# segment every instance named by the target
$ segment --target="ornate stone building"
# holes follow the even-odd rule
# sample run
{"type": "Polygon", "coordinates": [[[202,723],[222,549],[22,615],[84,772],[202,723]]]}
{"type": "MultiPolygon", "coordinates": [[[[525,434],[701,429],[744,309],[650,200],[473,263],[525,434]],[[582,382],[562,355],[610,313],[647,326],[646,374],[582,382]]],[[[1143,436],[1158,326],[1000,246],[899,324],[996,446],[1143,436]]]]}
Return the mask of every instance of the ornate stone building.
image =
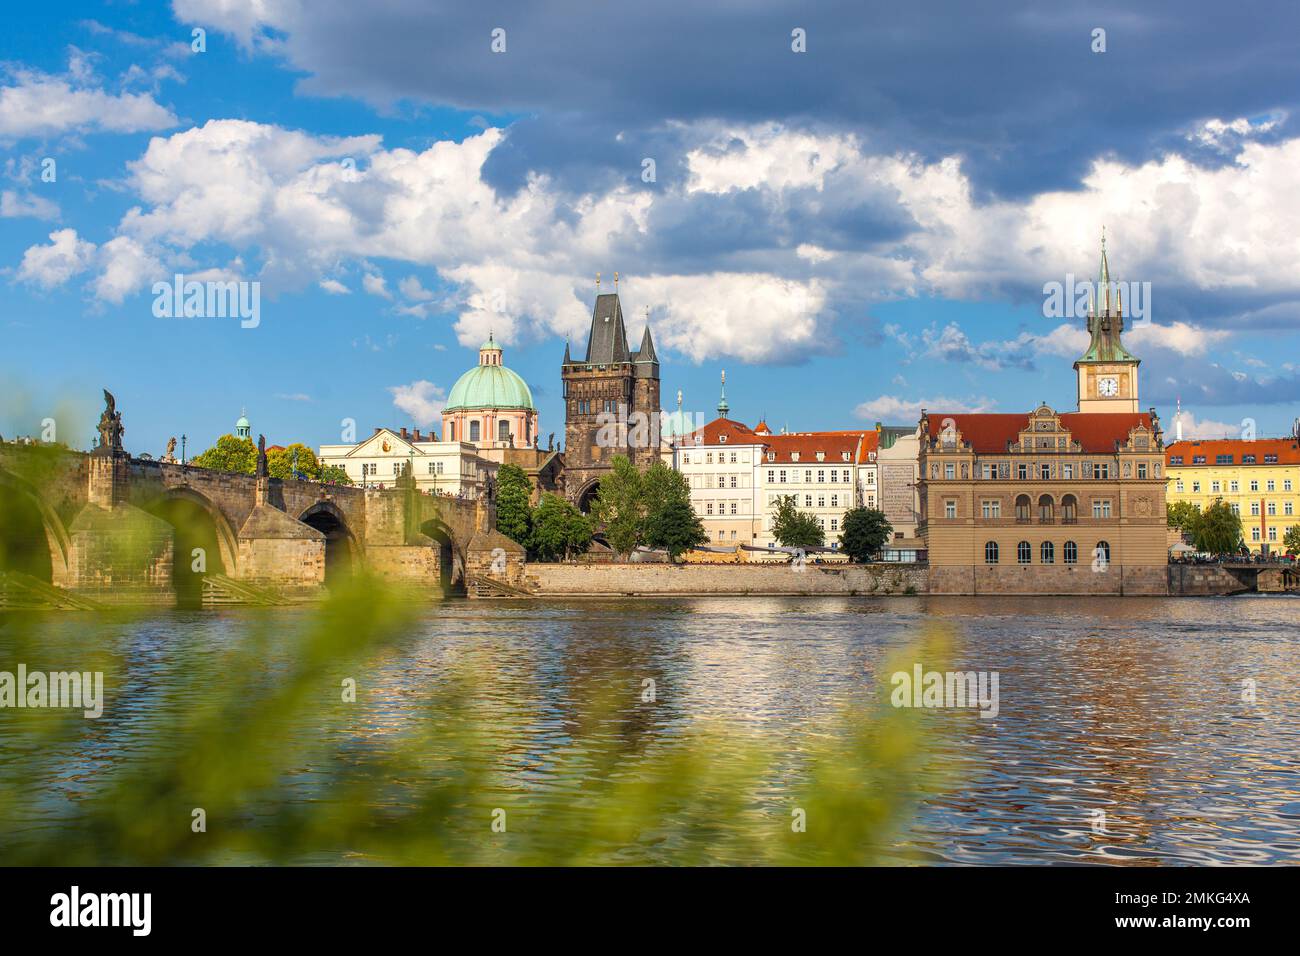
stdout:
{"type": "Polygon", "coordinates": [[[630,351],[618,294],[597,294],[585,355],[575,359],[566,348],[561,371],[566,412],[564,484],[567,496],[585,512],[595,495],[601,478],[611,470],[613,456],[624,455],[640,468],[648,467],[660,454],[660,369],[647,322],[638,351],[630,351]]]}
{"type": "MultiPolygon", "coordinates": [[[[1043,404],[1027,414],[951,414],[921,411],[919,456],[921,533],[928,551],[932,593],[1080,594],[1166,594],[1168,588],[1163,437],[1155,411],[1138,412],[1138,361],[1120,343],[1123,321],[1118,299],[1113,310],[1107,294],[1089,317],[1090,347],[1077,363],[1079,412],[1059,412],[1043,404]]],[[[1102,277],[1109,281],[1103,252],[1102,277]]]]}

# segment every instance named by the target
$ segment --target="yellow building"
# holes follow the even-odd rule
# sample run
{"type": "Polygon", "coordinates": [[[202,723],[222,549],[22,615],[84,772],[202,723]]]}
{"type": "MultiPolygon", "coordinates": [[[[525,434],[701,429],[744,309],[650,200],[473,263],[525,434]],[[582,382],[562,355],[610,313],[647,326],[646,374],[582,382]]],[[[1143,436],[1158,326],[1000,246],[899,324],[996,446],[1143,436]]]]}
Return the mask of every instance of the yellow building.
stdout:
{"type": "Polygon", "coordinates": [[[1253,552],[1286,551],[1282,543],[1287,529],[1300,523],[1300,440],[1292,437],[1281,439],[1179,441],[1167,446],[1168,502],[1188,501],[1204,510],[1218,499],[1225,501],[1241,516],[1246,543],[1253,552]]]}

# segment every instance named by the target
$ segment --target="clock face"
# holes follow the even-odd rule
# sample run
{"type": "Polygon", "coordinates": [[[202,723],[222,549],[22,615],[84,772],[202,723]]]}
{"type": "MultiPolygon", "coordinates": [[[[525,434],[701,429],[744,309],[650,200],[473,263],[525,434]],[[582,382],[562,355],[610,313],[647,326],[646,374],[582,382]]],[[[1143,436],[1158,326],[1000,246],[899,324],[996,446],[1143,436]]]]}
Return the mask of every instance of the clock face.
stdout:
{"type": "Polygon", "coordinates": [[[1113,377],[1103,377],[1098,380],[1098,388],[1100,395],[1108,397],[1112,397],[1118,394],[1119,387],[1117,378],[1113,377]]]}

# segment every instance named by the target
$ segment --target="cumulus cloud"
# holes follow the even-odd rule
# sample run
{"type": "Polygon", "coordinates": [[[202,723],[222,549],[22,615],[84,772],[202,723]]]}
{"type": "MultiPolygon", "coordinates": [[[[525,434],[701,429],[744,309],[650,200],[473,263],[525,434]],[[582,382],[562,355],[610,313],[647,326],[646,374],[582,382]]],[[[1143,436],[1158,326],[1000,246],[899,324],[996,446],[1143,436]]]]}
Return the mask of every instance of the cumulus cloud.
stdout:
{"type": "Polygon", "coordinates": [[[319,287],[326,292],[332,295],[344,295],[351,294],[351,290],[343,283],[333,278],[325,278],[319,281],[319,287]]]}
{"type": "Polygon", "coordinates": [[[60,214],[59,206],[52,201],[29,192],[21,194],[12,190],[0,191],[0,218],[19,218],[26,217],[49,220],[58,219],[60,214]]]}
{"type": "Polygon", "coordinates": [[[33,246],[27,249],[17,271],[18,280],[47,289],[60,285],[90,268],[94,261],[96,249],[95,244],[79,238],[75,229],[67,228],[50,233],[50,244],[33,246]]]}
{"type": "Polygon", "coordinates": [[[1171,416],[1169,422],[1164,425],[1166,442],[1181,438],[1185,440],[1203,439],[1242,438],[1245,422],[1226,422],[1197,418],[1189,409],[1183,409],[1171,416]]]}
{"type": "Polygon", "coordinates": [[[863,420],[912,424],[919,420],[922,409],[952,413],[971,413],[992,411],[997,405],[992,399],[985,397],[962,399],[939,397],[910,400],[894,396],[883,395],[858,404],[854,415],[863,420]]]}
{"type": "Polygon", "coordinates": [[[407,415],[416,426],[431,426],[440,422],[442,412],[446,405],[446,390],[426,380],[418,380],[409,384],[389,387],[388,391],[394,396],[393,401],[394,406],[407,415]]]}
{"type": "Polygon", "coordinates": [[[68,132],[102,132],[131,133],[166,129],[177,124],[175,115],[147,93],[109,92],[98,85],[86,59],[74,51],[66,74],[53,75],[30,69],[12,69],[7,81],[0,89],[0,141],[10,141],[28,137],[57,135],[68,132]]]}
{"type": "Polygon", "coordinates": [[[362,280],[362,284],[364,291],[372,295],[386,299],[391,300],[393,297],[387,287],[386,280],[383,276],[376,273],[365,273],[362,280]]]}

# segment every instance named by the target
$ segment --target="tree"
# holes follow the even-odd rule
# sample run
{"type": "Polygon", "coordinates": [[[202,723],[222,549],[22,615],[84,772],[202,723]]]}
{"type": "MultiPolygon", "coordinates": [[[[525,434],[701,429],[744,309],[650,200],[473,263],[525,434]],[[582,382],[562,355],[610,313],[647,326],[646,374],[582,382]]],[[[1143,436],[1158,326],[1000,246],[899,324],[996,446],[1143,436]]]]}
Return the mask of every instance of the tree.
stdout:
{"type": "Polygon", "coordinates": [[[336,465],[327,465],[321,469],[319,480],[326,483],[345,485],[350,485],[354,483],[348,476],[345,469],[336,465]]]}
{"type": "Polygon", "coordinates": [[[683,552],[708,541],[708,537],[702,524],[688,501],[672,500],[647,517],[645,525],[646,543],[651,547],[665,549],[674,563],[683,552]]]}
{"type": "Polygon", "coordinates": [[[813,515],[797,510],[794,496],[786,495],[779,498],[776,503],[773,527],[773,534],[779,544],[785,547],[805,548],[822,546],[824,542],[824,531],[813,515]]]}
{"type": "Polygon", "coordinates": [[[532,486],[523,468],[516,464],[506,463],[498,469],[496,492],[496,529],[521,545],[528,546],[532,520],[530,510],[532,486]]]}
{"type": "Polygon", "coordinates": [[[219,437],[216,444],[190,460],[189,464],[195,467],[248,474],[254,474],[256,465],[257,450],[250,438],[238,438],[229,434],[219,437]]]}
{"type": "Polygon", "coordinates": [[[1287,529],[1283,537],[1283,543],[1288,553],[1296,554],[1300,554],[1300,524],[1293,525],[1287,529]]]}
{"type": "Polygon", "coordinates": [[[601,482],[592,509],[593,516],[598,523],[603,524],[606,537],[615,551],[622,555],[629,555],[643,539],[643,523],[645,516],[642,476],[626,456],[617,455],[612,458],[612,470],[601,482]]]}
{"type": "Polygon", "coordinates": [[[1238,551],[1243,541],[1243,531],[1240,518],[1223,499],[1218,499],[1202,513],[1191,531],[1193,544],[1198,550],[1213,554],[1224,554],[1238,551]]]}
{"type": "Polygon", "coordinates": [[[592,539],[592,525],[589,519],[567,500],[548,492],[543,494],[532,516],[532,530],[529,541],[530,549],[539,560],[550,561],[566,559],[572,554],[585,552],[592,539]]]}
{"type": "Polygon", "coordinates": [[[1175,528],[1190,534],[1200,516],[1200,509],[1198,505],[1184,501],[1167,503],[1167,523],[1170,528],[1175,528]]]}
{"type": "Polygon", "coordinates": [[[690,487],[685,475],[666,464],[661,460],[655,460],[641,476],[642,500],[645,514],[648,518],[675,502],[690,504],[690,487]]]}
{"type": "Polygon", "coordinates": [[[292,479],[294,472],[294,451],[298,453],[297,474],[300,479],[317,481],[320,476],[320,466],[313,451],[307,446],[301,443],[295,443],[285,448],[268,451],[267,456],[269,476],[283,480],[292,479]]]}
{"type": "Polygon", "coordinates": [[[890,539],[893,529],[882,511],[862,507],[857,507],[848,511],[844,516],[839,540],[843,550],[855,562],[867,562],[877,555],[886,542],[890,539]]]}

